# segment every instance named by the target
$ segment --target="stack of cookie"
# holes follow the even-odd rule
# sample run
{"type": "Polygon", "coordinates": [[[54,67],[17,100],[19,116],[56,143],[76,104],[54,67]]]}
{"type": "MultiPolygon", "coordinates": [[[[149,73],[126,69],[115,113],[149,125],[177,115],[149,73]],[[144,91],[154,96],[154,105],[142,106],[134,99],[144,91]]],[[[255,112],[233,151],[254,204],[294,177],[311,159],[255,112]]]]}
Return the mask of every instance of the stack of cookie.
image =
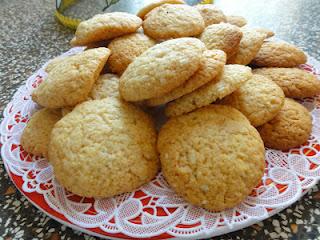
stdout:
{"type": "Polygon", "coordinates": [[[267,29],[246,27],[246,19],[239,16],[227,16],[213,5],[188,6],[181,0],[156,0],[140,10],[137,16],[119,12],[100,14],[79,24],[71,45],[84,45],[89,47],[84,52],[71,56],[53,59],[46,67],[47,77],[32,93],[32,100],[44,107],[33,115],[22,134],[21,143],[24,149],[33,154],[46,157],[53,166],[56,179],[69,191],[87,197],[108,197],[134,190],[154,178],[160,168],[169,184],[179,195],[192,204],[214,211],[218,211],[238,205],[261,180],[265,169],[264,146],[276,149],[287,150],[305,143],[311,133],[312,123],[310,114],[302,105],[291,99],[311,97],[320,93],[320,82],[315,76],[296,67],[306,62],[307,58],[303,51],[288,43],[269,40],[275,33],[267,29]],[[158,133],[149,109],[162,105],[168,119],[158,133]]]}

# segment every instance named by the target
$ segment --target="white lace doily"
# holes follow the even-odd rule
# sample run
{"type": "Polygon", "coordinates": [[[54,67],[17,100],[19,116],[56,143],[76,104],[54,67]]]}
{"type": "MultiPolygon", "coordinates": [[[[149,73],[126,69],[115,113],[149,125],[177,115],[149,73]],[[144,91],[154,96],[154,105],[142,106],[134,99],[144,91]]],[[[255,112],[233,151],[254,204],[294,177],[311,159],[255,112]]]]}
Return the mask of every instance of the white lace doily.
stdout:
{"type": "MultiPolygon", "coordinates": [[[[12,180],[21,191],[33,204],[53,218],[64,224],[93,235],[109,238],[123,238],[127,237],[146,238],[150,237],[167,238],[173,237],[186,238],[204,238],[219,235],[240,229],[265,219],[278,212],[296,201],[320,179],[320,97],[303,99],[302,103],[312,113],[313,121],[312,134],[305,145],[286,152],[266,149],[266,166],[265,173],[260,183],[247,198],[244,202],[234,208],[222,212],[214,213],[190,205],[174,193],[167,184],[160,172],[156,179],[134,192],[106,199],[95,199],[83,198],[68,192],[55,181],[51,166],[46,159],[29,155],[20,147],[20,136],[28,120],[38,107],[31,99],[30,95],[33,89],[42,81],[46,74],[43,66],[22,85],[14,95],[13,99],[4,110],[4,118],[0,128],[1,154],[6,168],[12,180]]],[[[308,64],[302,65],[301,67],[319,76],[320,70],[320,63],[309,56],[308,64]]],[[[77,47],[62,55],[71,55],[84,49],[77,47]]]]}

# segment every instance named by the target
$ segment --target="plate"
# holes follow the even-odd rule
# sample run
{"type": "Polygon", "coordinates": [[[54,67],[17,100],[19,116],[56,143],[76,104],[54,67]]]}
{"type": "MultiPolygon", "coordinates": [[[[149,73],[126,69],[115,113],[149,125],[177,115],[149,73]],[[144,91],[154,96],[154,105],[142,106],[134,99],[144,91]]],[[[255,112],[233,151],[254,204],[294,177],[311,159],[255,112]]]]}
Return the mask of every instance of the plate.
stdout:
{"type": "MultiPolygon", "coordinates": [[[[1,153],[5,167],[11,179],[19,190],[35,206],[55,220],[70,227],[95,236],[111,239],[144,238],[161,239],[176,238],[183,239],[206,238],[223,234],[241,229],[272,216],[295,202],[320,180],[320,96],[304,99],[300,102],[312,113],[313,125],[312,133],[307,143],[301,147],[292,149],[286,152],[270,149],[266,149],[265,159],[266,163],[265,173],[259,184],[243,202],[234,208],[219,212],[211,212],[188,204],[171,190],[161,173],[151,182],[133,192],[106,199],[83,198],[67,191],[55,180],[51,166],[46,159],[30,155],[20,146],[20,136],[28,120],[39,108],[31,99],[30,95],[34,88],[45,79],[47,73],[43,70],[46,64],[29,78],[15,93],[12,100],[4,110],[4,117],[0,127],[1,153]]],[[[320,76],[320,63],[312,57],[308,57],[308,63],[299,67],[320,76]]],[[[83,51],[84,48],[76,47],[61,55],[71,55],[83,51]]]]}

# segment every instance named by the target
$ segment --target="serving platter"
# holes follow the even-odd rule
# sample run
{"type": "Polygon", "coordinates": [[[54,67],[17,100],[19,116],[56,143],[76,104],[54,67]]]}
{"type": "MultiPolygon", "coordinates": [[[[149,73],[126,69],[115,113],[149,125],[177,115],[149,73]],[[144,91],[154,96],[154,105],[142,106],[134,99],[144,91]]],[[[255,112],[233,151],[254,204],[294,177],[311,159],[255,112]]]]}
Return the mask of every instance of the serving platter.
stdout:
{"type": "MultiPolygon", "coordinates": [[[[311,136],[305,145],[285,152],[271,149],[266,149],[265,159],[266,163],[265,173],[260,183],[245,200],[235,208],[220,212],[210,212],[187,203],[171,190],[161,173],[151,182],[133,192],[106,199],[83,198],[67,191],[55,180],[51,165],[46,159],[31,155],[24,151],[20,144],[20,138],[23,130],[33,113],[40,108],[31,98],[31,93],[46,77],[45,64],[24,83],[15,93],[12,100],[5,109],[3,115],[3,120],[0,126],[0,133],[1,155],[6,169],[11,179],[17,187],[33,205],[57,221],[70,227],[92,235],[110,239],[146,238],[159,239],[177,238],[183,239],[206,238],[223,234],[241,229],[270,217],[297,201],[311,188],[315,185],[320,178],[320,96],[303,99],[302,104],[311,112],[313,120],[313,127],[311,136]]],[[[308,62],[299,67],[320,76],[320,63],[312,57],[308,57],[308,62]]],[[[61,55],[71,55],[83,51],[83,47],[76,47],[61,55]]],[[[158,116],[157,112],[153,113],[158,116]]]]}

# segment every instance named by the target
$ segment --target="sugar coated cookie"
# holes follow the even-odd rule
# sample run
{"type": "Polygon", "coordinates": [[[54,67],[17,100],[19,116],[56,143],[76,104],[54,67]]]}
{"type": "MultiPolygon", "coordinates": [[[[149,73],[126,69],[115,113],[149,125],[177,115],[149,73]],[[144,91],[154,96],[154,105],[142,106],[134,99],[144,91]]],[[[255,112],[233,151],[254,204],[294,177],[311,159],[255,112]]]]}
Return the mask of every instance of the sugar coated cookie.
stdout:
{"type": "Polygon", "coordinates": [[[250,63],[251,61],[256,55],[263,44],[263,42],[267,36],[266,33],[263,33],[255,29],[242,28],[243,37],[242,38],[239,45],[239,48],[236,54],[235,54],[230,58],[228,58],[228,63],[233,64],[239,64],[246,65],[250,63]]]}
{"type": "Polygon", "coordinates": [[[160,6],[164,4],[184,4],[186,3],[182,0],[152,0],[147,2],[149,3],[142,8],[141,8],[137,14],[141,19],[145,19],[144,18],[149,12],[155,8],[160,6]]]}
{"type": "Polygon", "coordinates": [[[270,79],[261,75],[254,74],[252,78],[244,83],[240,88],[235,91],[230,95],[224,98],[220,103],[226,104],[233,107],[237,109],[241,112],[248,118],[252,125],[256,127],[262,125],[267,122],[274,118],[281,109],[284,103],[285,96],[281,88],[274,82],[270,79]]]}
{"type": "Polygon", "coordinates": [[[122,74],[127,67],[136,57],[140,55],[146,50],[157,43],[149,37],[141,33],[134,33],[126,35],[114,39],[109,43],[108,48],[112,51],[107,63],[111,71],[120,75],[122,74]]]}
{"type": "Polygon", "coordinates": [[[121,76],[119,88],[121,96],[128,101],[140,101],[160,96],[165,94],[182,84],[187,80],[199,69],[201,62],[203,52],[205,48],[204,44],[199,40],[195,38],[180,38],[163,42],[152,47],[147,50],[139,56],[132,62],[121,76]]]}
{"type": "Polygon", "coordinates": [[[119,79],[118,75],[106,73],[108,74],[101,75],[95,83],[91,91],[90,96],[93,99],[98,100],[96,99],[101,99],[109,97],[119,97],[119,79]]]}
{"type": "Polygon", "coordinates": [[[203,31],[205,26],[204,21],[201,15],[198,10],[188,5],[180,4],[164,4],[154,9],[148,13],[143,22],[144,33],[152,38],[157,39],[167,39],[174,38],[187,37],[199,35],[203,31]]]}
{"type": "Polygon", "coordinates": [[[303,51],[291,44],[284,42],[265,42],[261,47],[254,59],[252,60],[252,64],[256,66],[263,67],[294,67],[300,64],[306,64],[307,58],[303,51]]]}
{"type": "Polygon", "coordinates": [[[49,159],[52,164],[54,170],[54,174],[59,183],[68,190],[81,196],[90,197],[109,197],[126,192],[132,191],[154,178],[159,168],[158,158],[156,148],[156,131],[152,119],[145,113],[136,107],[117,98],[104,98],[106,99],[88,101],[78,105],[75,109],[64,117],[57,123],[52,131],[51,139],[49,145],[49,159]]]}
{"type": "Polygon", "coordinates": [[[270,121],[263,125],[257,128],[263,140],[266,147],[282,150],[287,150],[291,148],[298,147],[308,141],[312,128],[312,119],[310,114],[306,108],[300,104],[291,99],[286,98],[283,107],[277,115],[270,121]]]}
{"type": "Polygon", "coordinates": [[[110,50],[104,47],[100,48],[90,49],[75,55],[69,57],[53,67],[44,81],[33,91],[32,96],[33,101],[34,101],[40,105],[49,108],[60,108],[73,106],[81,102],[86,100],[93,86],[94,82],[98,79],[99,75],[107,60],[110,54],[110,50]]]}
{"type": "Polygon", "coordinates": [[[48,146],[51,132],[54,126],[61,118],[61,114],[59,110],[52,110],[43,108],[32,115],[32,116],[24,130],[21,136],[20,142],[24,150],[32,154],[39,156],[48,157],[48,146]]]}
{"type": "Polygon", "coordinates": [[[254,72],[268,77],[281,87],[287,97],[296,98],[300,98],[311,97],[320,94],[320,82],[318,78],[313,74],[301,69],[295,68],[274,68],[262,68],[254,69],[254,72]]]}
{"type": "Polygon", "coordinates": [[[71,41],[71,45],[86,45],[90,43],[105,40],[111,39],[126,34],[135,32],[142,24],[142,20],[138,17],[132,14],[127,13],[123,12],[112,12],[110,13],[98,14],[87,20],[83,21],[79,24],[75,33],[75,37],[71,41]]]}
{"type": "Polygon", "coordinates": [[[227,55],[229,57],[235,54],[238,50],[242,35],[241,29],[233,25],[226,23],[221,23],[219,24],[213,24],[207,27],[201,35],[199,40],[203,41],[208,49],[219,49],[225,52],[227,55]]]}
{"type": "Polygon", "coordinates": [[[200,4],[195,6],[202,16],[205,23],[205,26],[208,26],[212,24],[217,24],[222,22],[226,22],[226,17],[222,11],[215,6],[211,4],[200,4]]]}
{"type": "Polygon", "coordinates": [[[190,112],[196,109],[201,107],[206,106],[217,100],[221,99],[238,89],[241,85],[252,77],[251,68],[245,66],[239,65],[225,65],[223,72],[219,75],[217,80],[210,82],[194,91],[189,94],[183,96],[173,101],[168,104],[165,110],[165,114],[170,117],[179,115],[190,112]]]}
{"type": "Polygon", "coordinates": [[[203,53],[204,58],[203,59],[200,67],[185,83],[169,92],[169,93],[159,97],[150,99],[147,101],[147,105],[151,106],[155,106],[159,105],[164,104],[178,98],[191,92],[197,89],[205,84],[210,81],[213,81],[214,78],[221,73],[226,62],[226,55],[223,51],[219,50],[208,50],[203,53]]]}
{"type": "Polygon", "coordinates": [[[231,24],[239,27],[242,27],[247,24],[247,21],[244,17],[235,15],[228,15],[230,16],[226,16],[226,21],[231,24]]]}
{"type": "Polygon", "coordinates": [[[265,28],[253,28],[257,31],[263,33],[266,35],[266,38],[269,38],[274,36],[275,34],[272,30],[265,28]]]}
{"type": "Polygon", "coordinates": [[[251,125],[244,115],[232,107],[219,105],[212,105],[197,110],[188,114],[172,118],[161,128],[157,144],[163,173],[170,186],[182,197],[191,204],[215,211],[221,211],[227,208],[231,208],[243,201],[260,181],[264,173],[265,164],[264,157],[264,148],[263,143],[256,129],[251,125]]]}

